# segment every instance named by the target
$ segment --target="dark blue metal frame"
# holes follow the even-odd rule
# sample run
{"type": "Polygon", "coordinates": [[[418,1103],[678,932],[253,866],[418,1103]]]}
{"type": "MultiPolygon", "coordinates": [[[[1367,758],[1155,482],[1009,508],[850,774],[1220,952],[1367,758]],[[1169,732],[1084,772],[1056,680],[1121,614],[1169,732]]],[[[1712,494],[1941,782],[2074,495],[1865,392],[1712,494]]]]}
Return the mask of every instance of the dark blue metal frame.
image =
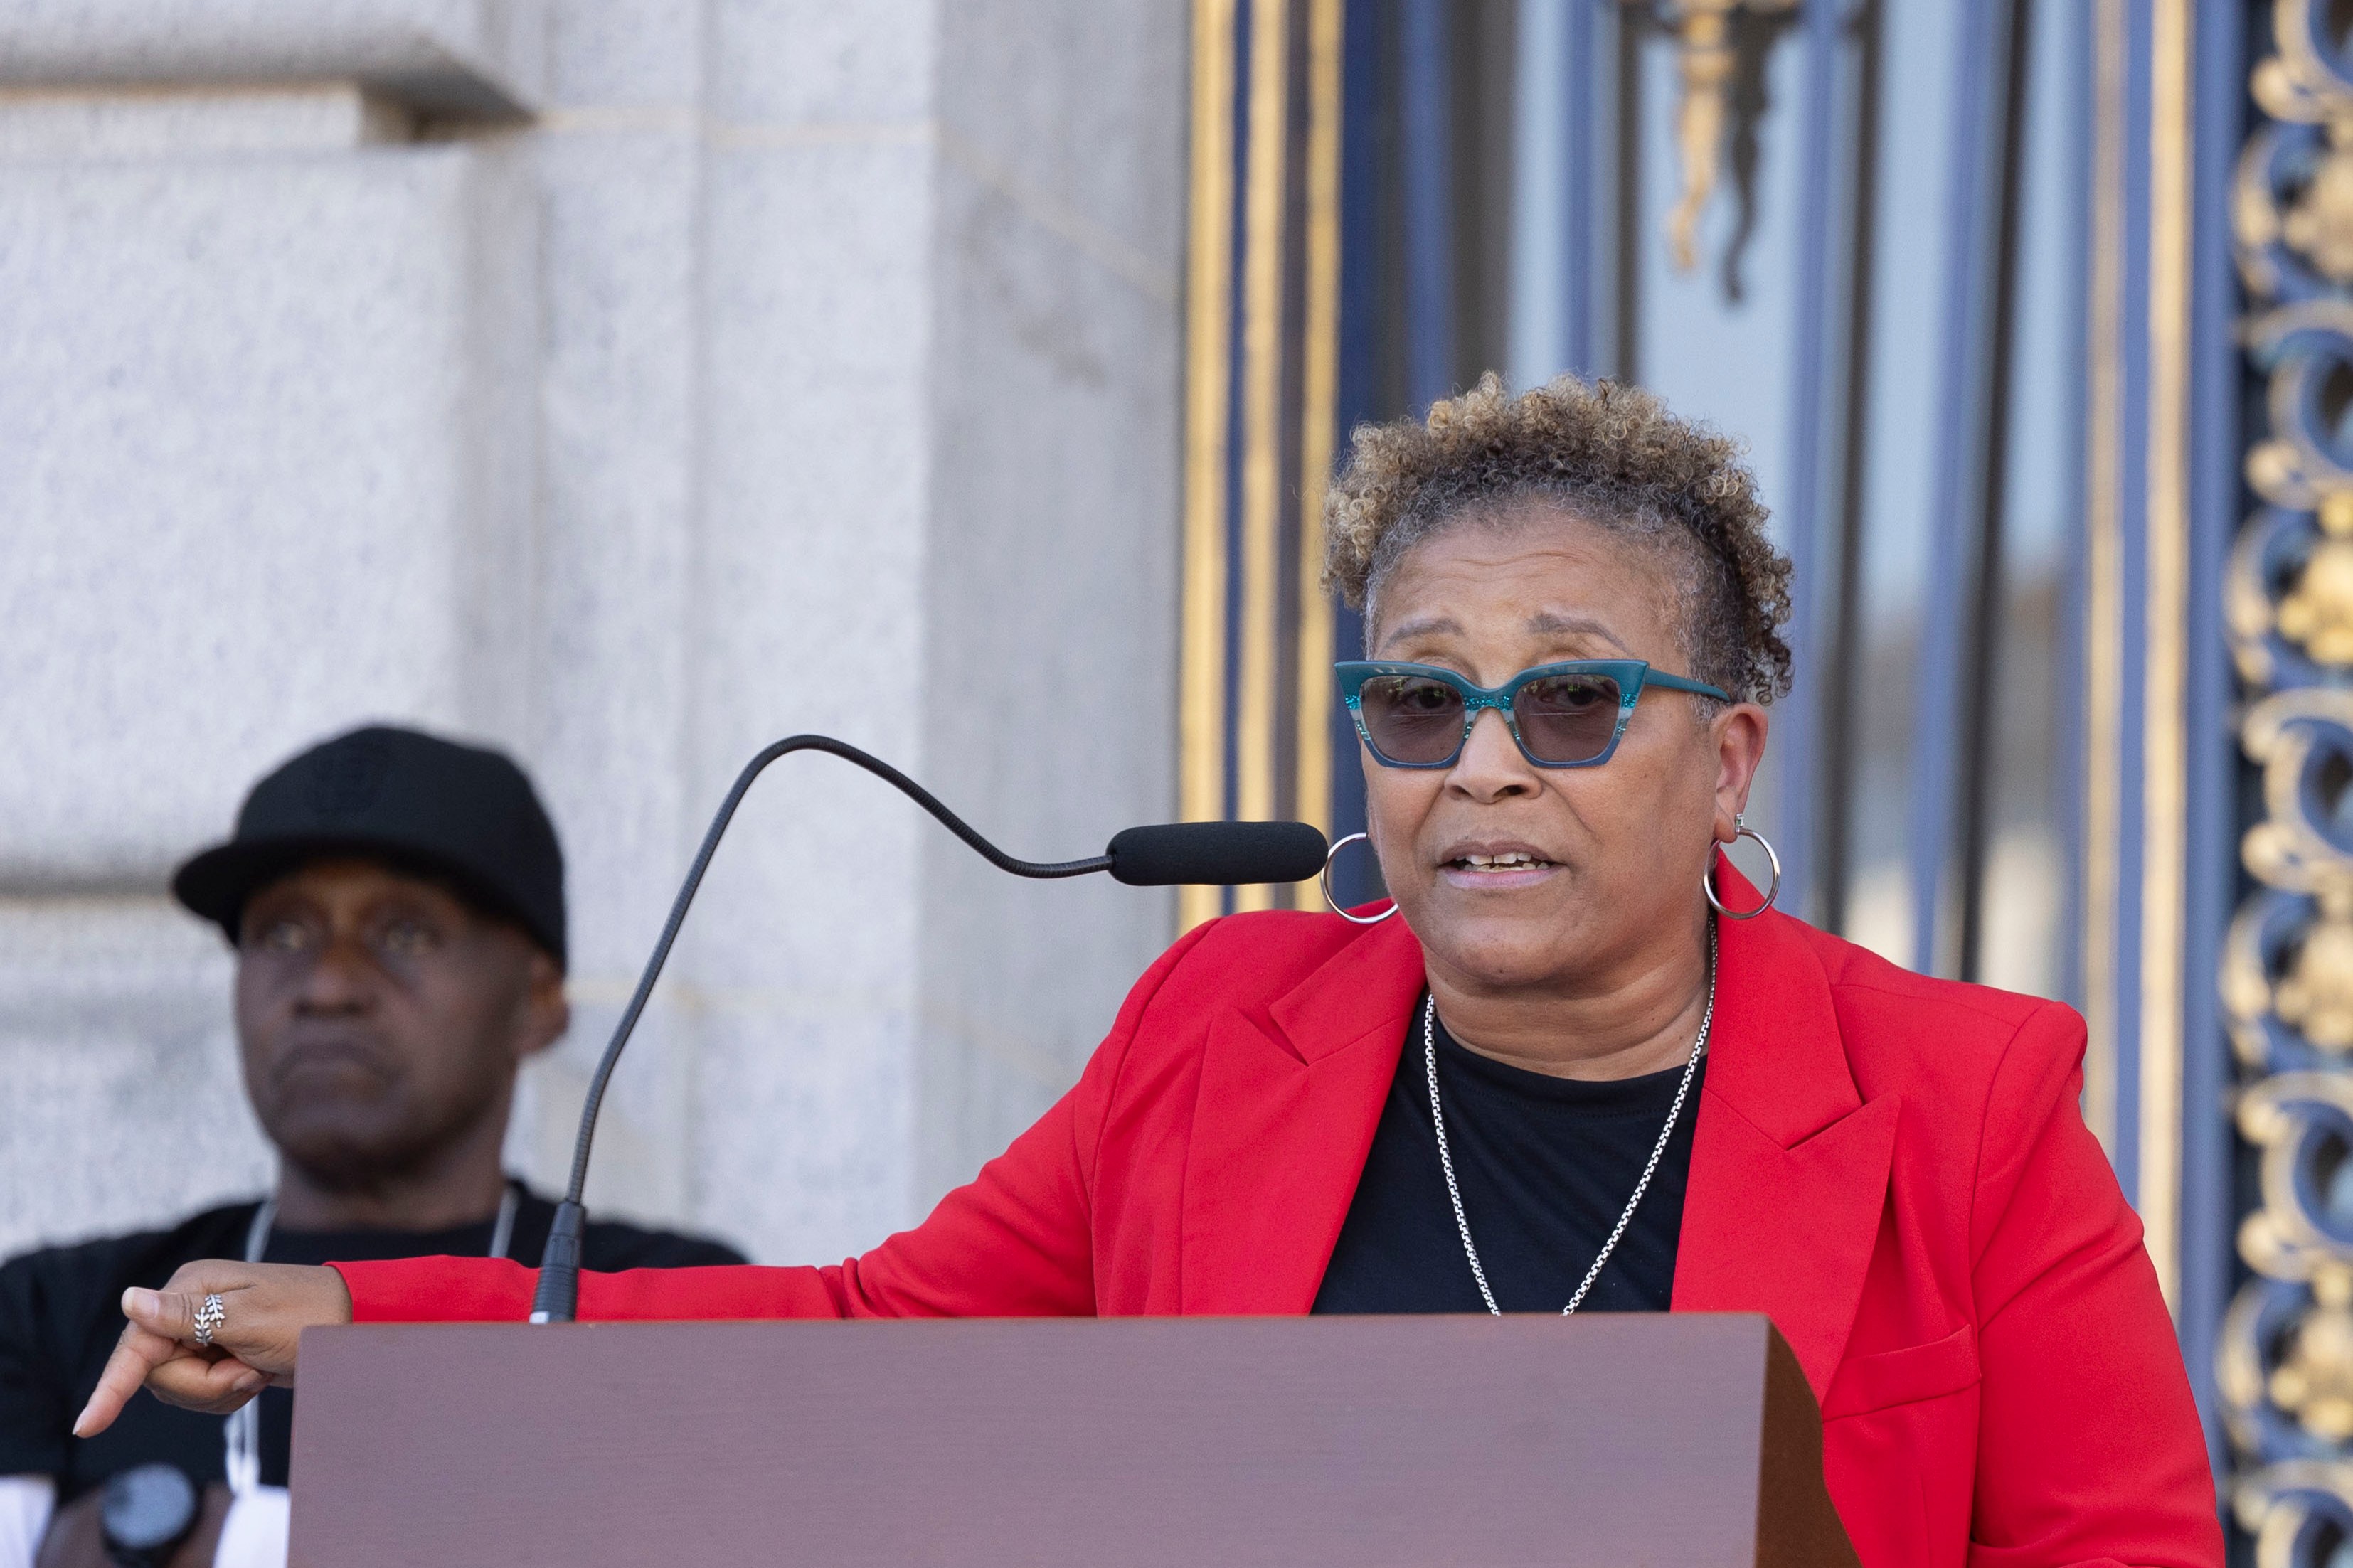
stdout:
{"type": "Polygon", "coordinates": [[[2112,1006],[2118,1046],[2115,1085],[2118,1112],[2110,1152],[2127,1198],[2137,1201],[2142,1152],[2140,1063],[2142,914],[2138,896],[2145,876],[2142,803],[2145,794],[2146,665],[2128,651],[2147,646],[2148,584],[2145,521],[2147,516],[2147,441],[2143,416],[2148,405],[2150,302],[2147,237],[2150,231],[2151,20],[2145,7],[2125,6],[2125,77],[2123,214],[2118,342],[2107,349],[2116,360],[2121,434],[2117,460],[2123,614],[2117,842],[2107,849],[2114,855],[2119,895],[2115,925],[2112,1006]]]}
{"type": "MultiPolygon", "coordinates": [[[[1227,578],[1224,588],[1229,613],[1223,616],[1222,816],[1230,821],[1238,816],[1240,790],[1239,721],[1241,670],[1241,619],[1231,608],[1243,603],[1245,554],[1240,546],[1240,521],[1243,515],[1243,442],[1229,439],[1227,446],[1224,507],[1227,578]]],[[[1233,28],[1233,91],[1230,181],[1230,247],[1226,275],[1229,290],[1243,275],[1249,236],[1248,209],[1253,31],[1251,13],[1256,0],[1237,0],[1233,28]]],[[[1246,312],[1233,308],[1228,311],[1226,427],[1229,432],[1243,431],[1246,312]]],[[[1219,892],[1221,913],[1235,910],[1235,889],[1226,888],[1219,892]]]]}
{"type": "Polygon", "coordinates": [[[1843,163],[1836,132],[1841,72],[1840,47],[1848,0],[1805,0],[1802,22],[1807,79],[1799,143],[1801,165],[1799,281],[1790,393],[1789,479],[1785,539],[1792,564],[1790,624],[1797,666],[1792,689],[1778,709],[1778,786],[1784,805],[1773,824],[1793,908],[1821,918],[1812,876],[1820,815],[1825,679],[1837,647],[1837,595],[1823,592],[1826,565],[1840,555],[1831,533],[1839,522],[1836,508],[1825,505],[1839,453],[1843,387],[1831,374],[1838,286],[1851,272],[1836,263],[1840,236],[1834,217],[1843,163]]]}
{"type": "Polygon", "coordinates": [[[1572,269],[1564,368],[1587,377],[1597,374],[1595,317],[1599,304],[1592,285],[1596,253],[1598,186],[1595,143],[1590,116],[1578,110],[1597,77],[1599,17],[1591,0],[1572,0],[1567,8],[1562,66],[1565,80],[1571,84],[1573,110],[1567,116],[1563,231],[1564,253],[1572,269]]]}
{"type": "Polygon", "coordinates": [[[1453,392],[1456,371],[1455,297],[1451,6],[1446,0],[1399,0],[1400,38],[1397,63],[1401,143],[1408,386],[1412,413],[1419,414],[1453,392]]]}
{"type": "Polygon", "coordinates": [[[1990,221],[1999,197],[2001,84],[1995,68],[2005,57],[2010,6],[1990,1],[1959,6],[1947,193],[1947,246],[1940,327],[1939,406],[1933,492],[1941,510],[1935,521],[1926,610],[1917,652],[1911,743],[1910,857],[1914,969],[1938,973],[1943,910],[1952,890],[1948,878],[1964,788],[1967,680],[1987,502],[1984,461],[1993,396],[1989,379],[1995,331],[1993,277],[2000,226],[1990,221]]]}
{"type": "Polygon", "coordinates": [[[2216,1348],[2235,1275],[2234,1140],[2229,1123],[2231,1065],[2216,983],[2223,938],[2240,889],[2235,854],[2237,746],[2232,726],[2232,679],[2222,618],[2222,581],[2245,494],[2241,479],[2242,371],[2234,326],[2241,304],[2230,247],[2232,184],[2245,126],[2248,16],[2237,7],[2203,4],[2194,7],[2191,333],[2187,828],[2181,1236],[2177,1317],[2191,1378],[2219,1468],[2226,1442],[2217,1413],[2216,1348]]]}
{"type": "MultiPolygon", "coordinates": [[[[1387,412],[1380,406],[1378,344],[1382,290],[1382,198],[1380,114],[1384,72],[1380,0],[1345,0],[1343,26],[1343,106],[1340,195],[1341,258],[1335,422],[1340,435],[1387,412]]],[[[1331,837],[1335,842],[1366,828],[1365,788],[1354,721],[1343,707],[1334,707],[1329,721],[1332,758],[1331,837]]],[[[1344,907],[1354,907],[1383,896],[1373,856],[1343,856],[1331,868],[1334,889],[1344,907]]],[[[1334,655],[1360,649],[1364,639],[1361,616],[1338,605],[1334,616],[1334,655]]]]}
{"type": "MultiPolygon", "coordinates": [[[[2221,623],[2220,578],[2242,501],[2236,289],[2228,253],[2230,177],[2243,133],[2250,6],[2195,5],[2189,619],[2186,940],[2182,956],[2181,1267],[2177,1300],[2183,1343],[2201,1407],[2213,1410],[2212,1347],[2233,1274],[2232,1139],[2225,1117],[2230,1078],[2212,979],[2236,889],[2232,693],[2221,623]]],[[[1419,411],[1457,389],[1451,8],[1441,0],[1346,0],[1339,424],[1419,411]],[[1379,343],[1393,331],[1403,370],[1386,394],[1379,343]]],[[[1953,237],[1943,289],[1936,483],[1942,500],[1913,721],[1915,960],[1926,969],[1938,961],[1967,760],[1960,754],[1986,479],[1989,183],[1995,180],[2002,5],[1961,6],[1947,207],[1953,237]]],[[[1777,833],[1794,888],[1814,889],[1828,858],[1819,816],[1831,687],[1821,679],[1836,647],[1839,479],[1846,455],[1841,313],[1851,276],[1845,31],[1868,0],[1802,0],[1806,94],[1797,104],[1801,189],[1786,539],[1797,568],[1792,633],[1800,675],[1775,736],[1786,805],[1777,833]]],[[[2147,7],[2124,5],[2122,153],[2120,288],[2116,341],[2093,346],[2114,364],[2120,446],[2113,454],[2121,549],[2120,731],[2114,767],[2120,807],[2114,842],[2089,844],[2081,813],[2088,763],[2082,750],[2085,538],[2073,539],[2066,608],[2061,826],[2072,863],[2109,857],[2117,890],[2108,1005],[2117,1048],[2113,1157],[2129,1196],[2138,1187],[2145,720],[2141,649],[2164,630],[2147,625],[2152,20],[2147,7]]],[[[1574,273],[1566,344],[1571,369],[1601,373],[1607,331],[1611,123],[1588,100],[1619,13],[1613,0],[1572,4],[1559,67],[1576,85],[1578,111],[1569,116],[1564,240],[1574,273]]],[[[1334,833],[1364,824],[1356,724],[1335,709],[1334,833]]],[[[1334,872],[1348,902],[1377,897],[1364,858],[1347,858],[1334,872]]],[[[2070,879],[2067,928],[2085,930],[2083,888],[2070,879]]],[[[1342,611],[1335,652],[1354,651],[1362,627],[1342,611]]],[[[2064,990],[2084,1001],[2080,952],[2065,955],[2064,990]]],[[[2087,203],[2080,251],[2093,264],[2087,203]]]]}

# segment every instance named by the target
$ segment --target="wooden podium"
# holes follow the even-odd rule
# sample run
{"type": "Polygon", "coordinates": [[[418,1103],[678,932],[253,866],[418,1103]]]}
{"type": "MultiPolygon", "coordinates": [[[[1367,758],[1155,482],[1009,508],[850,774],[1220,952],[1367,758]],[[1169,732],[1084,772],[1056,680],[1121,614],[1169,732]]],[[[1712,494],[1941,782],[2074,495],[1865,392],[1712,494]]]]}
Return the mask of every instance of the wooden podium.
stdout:
{"type": "Polygon", "coordinates": [[[1592,1317],[1065,1320],[578,1325],[377,1325],[305,1333],[293,1450],[292,1568],[729,1563],[1055,1568],[1178,1568],[1549,1564],[1563,1568],[1847,1568],[1857,1561],[1823,1489],[1820,1415],[1792,1352],[1761,1316],[1599,1315],[1592,1317]]]}

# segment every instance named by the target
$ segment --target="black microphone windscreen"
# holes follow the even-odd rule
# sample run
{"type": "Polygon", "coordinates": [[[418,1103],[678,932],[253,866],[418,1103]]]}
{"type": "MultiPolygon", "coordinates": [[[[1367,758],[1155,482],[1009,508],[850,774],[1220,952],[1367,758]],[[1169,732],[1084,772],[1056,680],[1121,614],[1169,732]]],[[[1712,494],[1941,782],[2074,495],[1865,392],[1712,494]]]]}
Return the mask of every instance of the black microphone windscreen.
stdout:
{"type": "Polygon", "coordinates": [[[1310,824],[1284,821],[1265,822],[1194,822],[1131,827],[1117,834],[1107,846],[1112,878],[1128,885],[1155,886],[1195,884],[1217,886],[1298,882],[1319,875],[1329,849],[1324,836],[1310,824]]]}

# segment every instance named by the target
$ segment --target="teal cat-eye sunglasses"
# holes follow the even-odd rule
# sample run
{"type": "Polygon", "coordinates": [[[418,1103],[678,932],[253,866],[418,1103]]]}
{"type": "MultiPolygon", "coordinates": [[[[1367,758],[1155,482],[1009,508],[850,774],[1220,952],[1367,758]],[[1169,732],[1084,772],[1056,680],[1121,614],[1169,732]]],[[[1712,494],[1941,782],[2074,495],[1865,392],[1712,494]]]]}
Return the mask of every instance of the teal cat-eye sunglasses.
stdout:
{"type": "Polygon", "coordinates": [[[1457,762],[1481,709],[1497,710],[1528,763],[1548,768],[1598,766],[1610,760],[1646,685],[1730,701],[1729,694],[1712,685],[1656,671],[1642,660],[1559,661],[1525,669],[1495,689],[1481,688],[1448,668],[1409,663],[1345,660],[1335,666],[1342,695],[1365,743],[1381,765],[1407,768],[1446,768],[1457,762]]]}

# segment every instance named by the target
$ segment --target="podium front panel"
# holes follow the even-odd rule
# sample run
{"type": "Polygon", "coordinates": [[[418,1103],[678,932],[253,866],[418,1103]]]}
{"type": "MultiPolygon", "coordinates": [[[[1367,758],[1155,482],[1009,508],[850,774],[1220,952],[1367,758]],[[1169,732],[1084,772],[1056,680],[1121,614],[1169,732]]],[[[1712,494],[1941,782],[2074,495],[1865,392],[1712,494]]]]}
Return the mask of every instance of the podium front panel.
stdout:
{"type": "MultiPolygon", "coordinates": [[[[301,1568],[739,1562],[1050,1568],[1546,1563],[1557,1568],[1746,1568],[1757,1563],[1768,1380],[1785,1391],[1796,1364],[1761,1317],[1647,1316],[1071,1320],[522,1325],[377,1325],[309,1331],[303,1342],[293,1461],[292,1563],[301,1568]]],[[[1830,1518],[1820,1487],[1818,1425],[1799,1377],[1798,1443],[1812,1442],[1807,1511],[1830,1518]]]]}

